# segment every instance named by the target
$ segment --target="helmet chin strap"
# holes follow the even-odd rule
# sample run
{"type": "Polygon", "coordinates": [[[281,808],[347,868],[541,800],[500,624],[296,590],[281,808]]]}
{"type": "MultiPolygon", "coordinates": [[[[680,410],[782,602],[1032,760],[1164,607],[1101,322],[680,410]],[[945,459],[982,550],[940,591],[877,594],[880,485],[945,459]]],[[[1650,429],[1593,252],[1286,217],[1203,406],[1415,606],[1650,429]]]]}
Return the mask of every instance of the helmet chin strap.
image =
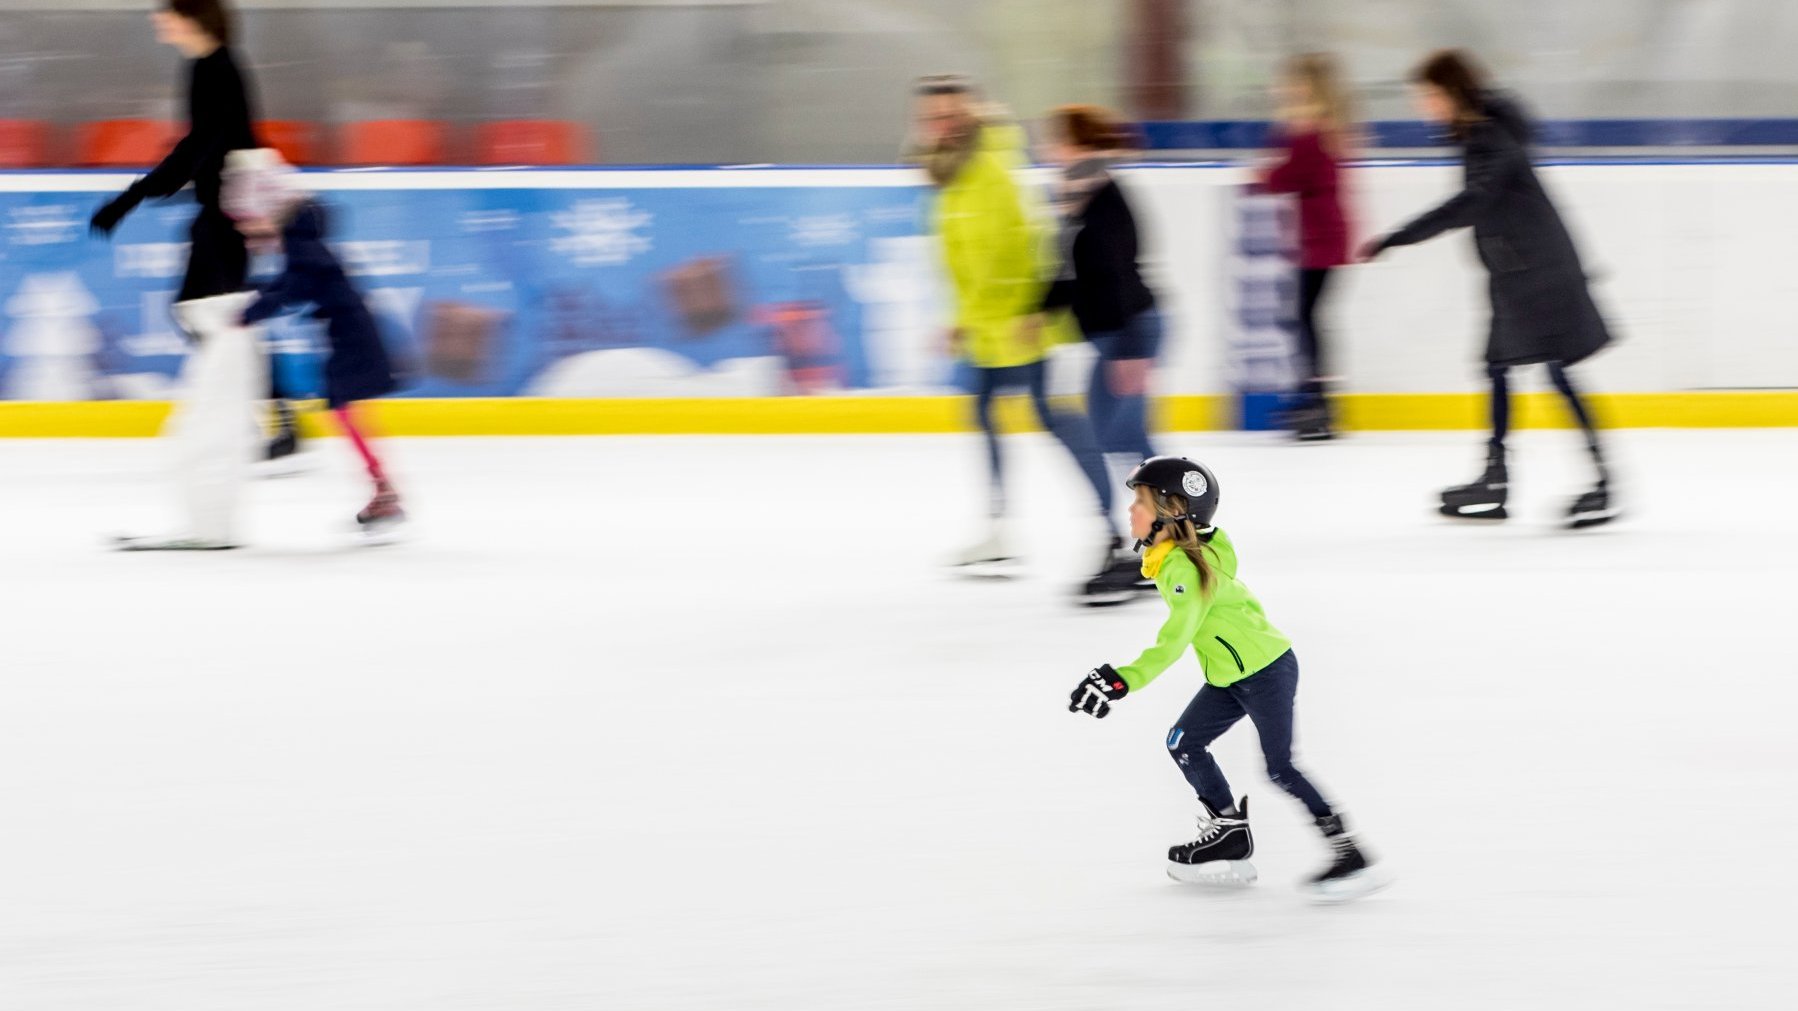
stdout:
{"type": "Polygon", "coordinates": [[[1157,534],[1171,523],[1185,522],[1191,519],[1190,513],[1178,516],[1163,518],[1159,517],[1154,520],[1146,537],[1136,541],[1133,550],[1139,553],[1154,543],[1157,534]]]}

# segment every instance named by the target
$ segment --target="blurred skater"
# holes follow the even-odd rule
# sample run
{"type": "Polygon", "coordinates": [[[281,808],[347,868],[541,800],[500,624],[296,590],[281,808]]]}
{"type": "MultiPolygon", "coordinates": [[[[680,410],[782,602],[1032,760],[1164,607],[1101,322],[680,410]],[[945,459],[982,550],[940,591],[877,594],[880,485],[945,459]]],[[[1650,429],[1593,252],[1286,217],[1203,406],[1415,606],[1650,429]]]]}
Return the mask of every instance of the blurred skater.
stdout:
{"type": "Polygon", "coordinates": [[[1508,477],[1505,442],[1510,424],[1509,368],[1542,362],[1581,429],[1596,472],[1595,487],[1577,497],[1565,511],[1568,526],[1581,527],[1604,523],[1617,516],[1609,485],[1610,477],[1591,411],[1573,385],[1566,369],[1604,348],[1612,338],[1592,298],[1576,247],[1533,169],[1527,147],[1533,131],[1515,100],[1489,88],[1482,73],[1465,53],[1448,49],[1431,55],[1413,74],[1417,104],[1428,119],[1444,125],[1464,148],[1465,180],[1462,192],[1389,235],[1366,244],[1361,255],[1369,261],[1388,248],[1421,242],[1453,229],[1472,227],[1480,258],[1490,275],[1491,323],[1485,352],[1491,386],[1491,428],[1485,472],[1472,483],[1443,490],[1441,512],[1454,517],[1501,520],[1507,517],[1508,477]]]}
{"type": "Polygon", "coordinates": [[[254,325],[303,306],[311,306],[311,316],[324,321],[329,350],[323,368],[326,403],[362,461],[373,485],[373,496],[355,518],[362,531],[372,536],[389,534],[406,518],[386,469],[368,442],[356,403],[384,396],[398,388],[396,375],[371,313],[326,243],[328,220],[326,208],[298,187],[296,175],[275,150],[259,149],[232,153],[225,174],[224,209],[244,236],[257,246],[278,245],[286,262],[282,273],[268,282],[242,314],[243,325],[254,325]]]}
{"type": "Polygon", "coordinates": [[[1293,194],[1297,198],[1299,237],[1297,330],[1301,375],[1298,401],[1288,413],[1287,421],[1295,437],[1304,441],[1327,440],[1334,436],[1333,412],[1328,399],[1327,353],[1317,321],[1320,305],[1335,269],[1350,262],[1350,230],[1344,204],[1342,163],[1349,153],[1354,128],[1347,98],[1334,58],[1326,54],[1307,54],[1291,58],[1279,85],[1278,140],[1284,149],[1278,161],[1260,172],[1258,181],[1267,192],[1293,194]]]}
{"type": "MultiPolygon", "coordinates": [[[[1105,110],[1091,105],[1068,105],[1057,109],[1049,116],[1047,154],[1060,167],[1056,201],[1061,222],[1062,270],[1041,301],[1044,313],[1068,309],[1099,356],[1088,384],[1087,408],[1102,454],[1122,458],[1126,472],[1154,454],[1147,431],[1147,393],[1151,369],[1162,339],[1162,324],[1154,295],[1141,277],[1137,223],[1126,194],[1112,174],[1111,166],[1138,149],[1134,132],[1105,110]]],[[[1136,557],[1115,534],[1109,545],[1109,563],[1084,588],[1089,598],[1127,596],[1132,589],[1153,590],[1153,582],[1142,579],[1136,557]]]]}
{"type": "Polygon", "coordinates": [[[121,538],[120,548],[199,551],[237,546],[236,504],[259,426],[254,403],[271,382],[259,335],[237,325],[249,258],[243,240],[220,209],[221,172],[228,152],[255,147],[251,91],[231,49],[233,14],[222,0],[169,0],[151,16],[158,40],[177,49],[189,62],[189,132],[156,167],[94,213],[90,223],[94,234],[107,238],[144,199],[173,197],[191,182],[198,211],[192,223],[186,271],[173,308],[174,320],[193,342],[178,383],[175,409],[164,431],[173,449],[183,528],[170,536],[121,538]]]}
{"type": "Polygon", "coordinates": [[[1101,572],[1111,567],[1111,542],[1122,535],[1111,515],[1112,487],[1089,420],[1082,413],[1052,410],[1047,399],[1045,328],[1038,312],[1047,283],[1039,236],[1014,173],[1024,165],[1024,138],[1020,128],[976,107],[974,89],[965,79],[954,76],[926,78],[915,89],[915,129],[910,155],[922,166],[937,191],[934,226],[952,283],[957,313],[947,341],[974,368],[976,416],[987,442],[990,524],[987,535],[956,558],[956,565],[982,570],[1016,559],[1005,528],[1008,505],[994,399],[1002,390],[1026,391],[1041,424],[1063,444],[1091,485],[1104,528],[1106,550],[1101,572]]]}

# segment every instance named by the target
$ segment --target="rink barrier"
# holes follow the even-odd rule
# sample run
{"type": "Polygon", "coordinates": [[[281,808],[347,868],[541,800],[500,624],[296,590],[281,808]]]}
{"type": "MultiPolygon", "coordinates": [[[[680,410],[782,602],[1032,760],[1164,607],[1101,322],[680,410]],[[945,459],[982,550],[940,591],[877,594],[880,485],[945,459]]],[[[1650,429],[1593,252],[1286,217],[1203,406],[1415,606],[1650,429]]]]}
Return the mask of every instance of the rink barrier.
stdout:
{"type": "MultiPolygon", "coordinates": [[[[372,404],[378,431],[390,436],[474,436],[712,434],[912,434],[973,432],[970,399],[956,396],[831,396],[709,399],[589,399],[489,398],[391,399],[372,404]]],[[[1596,394],[1591,398],[1602,425],[1613,428],[1798,427],[1798,390],[1596,394]]],[[[169,404],[149,401],[0,402],[0,438],[100,438],[155,436],[168,416],[169,404]]],[[[1343,429],[1368,431],[1479,430],[1488,423],[1484,394],[1347,394],[1338,399],[1343,429]]],[[[1219,395],[1180,395],[1155,398],[1156,428],[1165,431],[1215,431],[1235,428],[1235,398],[1219,395]]],[[[1513,426],[1521,428],[1567,428],[1573,423],[1553,393],[1516,394],[1513,426]]],[[[1036,431],[1028,406],[1016,397],[1000,400],[1000,418],[1009,431],[1036,431]]],[[[334,431],[319,414],[307,415],[306,428],[317,436],[334,431]]]]}

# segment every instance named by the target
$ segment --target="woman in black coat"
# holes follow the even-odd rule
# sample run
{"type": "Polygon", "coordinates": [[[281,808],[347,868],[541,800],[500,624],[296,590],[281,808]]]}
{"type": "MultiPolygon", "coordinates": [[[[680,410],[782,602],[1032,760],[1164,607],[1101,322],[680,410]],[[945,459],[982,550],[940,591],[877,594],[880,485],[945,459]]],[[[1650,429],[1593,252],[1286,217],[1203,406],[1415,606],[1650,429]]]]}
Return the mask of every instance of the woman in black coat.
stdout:
{"type": "Polygon", "coordinates": [[[1485,357],[1492,386],[1491,411],[1492,430],[1486,471],[1477,482],[1444,490],[1442,512],[1455,517],[1504,519],[1508,480],[1504,443],[1509,427],[1508,368],[1542,362],[1582,429],[1597,472],[1596,486],[1575,500],[1568,513],[1569,525],[1584,526],[1605,522],[1617,514],[1610,501],[1608,476],[1591,413],[1570,381],[1565,369],[1604,348],[1612,339],[1588,289],[1586,277],[1574,243],[1535,174],[1529,156],[1530,126],[1511,100],[1488,89],[1469,58],[1456,50],[1431,55],[1414,75],[1420,105],[1428,117],[1448,127],[1465,149],[1465,184],[1460,194],[1363,249],[1363,259],[1371,259],[1387,248],[1418,243],[1453,229],[1473,227],[1480,260],[1490,274],[1491,322],[1485,357]]]}
{"type": "MultiPolygon", "coordinates": [[[[258,148],[253,125],[255,107],[251,82],[240,67],[231,48],[234,32],[233,12],[224,0],[167,0],[152,16],[158,40],[175,48],[189,61],[187,95],[189,131],[156,167],[96,211],[89,222],[95,234],[108,237],[143,200],[173,197],[191,183],[198,210],[190,228],[188,263],[175,303],[179,303],[244,291],[249,260],[244,240],[220,208],[221,176],[226,157],[231,151],[258,148]]],[[[275,408],[277,432],[264,451],[269,458],[288,456],[298,449],[298,437],[292,411],[275,385],[271,369],[270,393],[275,408]]]]}

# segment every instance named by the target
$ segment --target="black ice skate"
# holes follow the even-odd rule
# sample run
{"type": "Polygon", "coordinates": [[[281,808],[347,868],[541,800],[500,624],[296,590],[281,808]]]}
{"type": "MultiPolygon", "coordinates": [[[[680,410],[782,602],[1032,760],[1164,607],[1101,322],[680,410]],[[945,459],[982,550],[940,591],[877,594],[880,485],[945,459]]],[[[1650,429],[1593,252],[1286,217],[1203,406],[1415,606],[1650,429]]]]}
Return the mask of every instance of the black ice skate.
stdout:
{"type": "Polygon", "coordinates": [[[1199,817],[1199,834],[1193,841],[1169,848],[1167,872],[1171,879],[1185,883],[1204,884],[1252,884],[1259,876],[1250,860],[1254,850],[1245,797],[1238,804],[1238,814],[1229,816],[1219,814],[1201,800],[1202,812],[1199,817]]]}
{"type": "Polygon", "coordinates": [[[1497,446],[1490,446],[1486,469],[1478,480],[1466,485],[1451,487],[1442,491],[1441,513],[1450,517],[1484,520],[1505,520],[1508,515],[1505,509],[1508,493],[1508,476],[1504,448],[1497,446]]]}
{"type": "Polygon", "coordinates": [[[1328,903],[1349,901],[1366,895],[1385,887],[1390,881],[1356,844],[1353,837],[1347,830],[1340,815],[1334,814],[1316,820],[1316,825],[1332,848],[1332,864],[1306,881],[1301,888],[1315,901],[1328,903]]]}
{"type": "Polygon", "coordinates": [[[1336,434],[1327,401],[1319,399],[1313,403],[1290,412],[1287,421],[1293,436],[1297,441],[1305,442],[1328,441],[1334,439],[1336,434]]]}
{"type": "Polygon", "coordinates": [[[1081,602],[1087,606],[1108,606],[1126,603],[1145,589],[1155,591],[1155,584],[1142,576],[1138,556],[1124,548],[1121,538],[1114,536],[1109,541],[1104,562],[1099,572],[1084,584],[1079,594],[1081,602]]]}
{"type": "Polygon", "coordinates": [[[1595,488],[1582,494],[1570,505],[1567,515],[1567,527],[1577,529],[1600,525],[1609,522],[1619,514],[1611,500],[1606,482],[1602,479],[1595,488]]]}

